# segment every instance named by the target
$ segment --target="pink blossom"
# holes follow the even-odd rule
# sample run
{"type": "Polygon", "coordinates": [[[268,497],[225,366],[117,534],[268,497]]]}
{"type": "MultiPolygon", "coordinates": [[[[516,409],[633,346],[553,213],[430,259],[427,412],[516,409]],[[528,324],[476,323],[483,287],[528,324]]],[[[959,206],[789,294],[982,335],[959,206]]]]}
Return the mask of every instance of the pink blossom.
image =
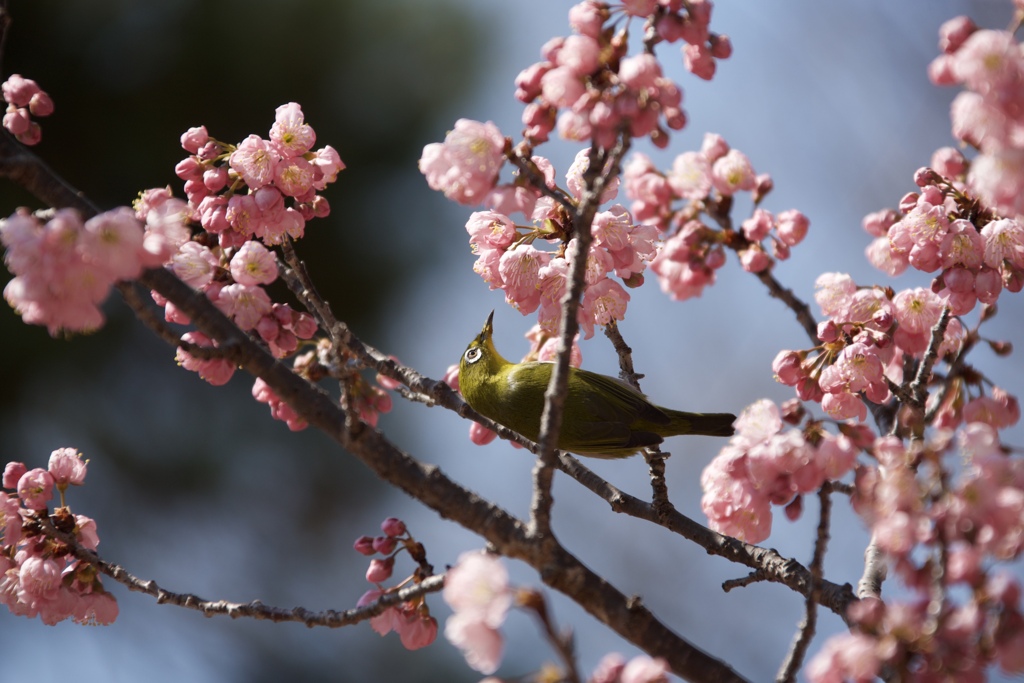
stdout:
{"type": "Polygon", "coordinates": [[[619,284],[612,280],[605,278],[586,288],[580,308],[580,326],[586,340],[593,337],[593,325],[607,325],[613,321],[620,321],[624,319],[626,309],[630,296],[619,284]]]}
{"type": "Polygon", "coordinates": [[[301,197],[314,189],[316,167],[301,157],[291,157],[281,161],[275,166],[274,185],[284,194],[291,197],[301,197]]]}
{"type": "Polygon", "coordinates": [[[283,155],[287,157],[296,157],[310,151],[315,143],[316,137],[312,127],[304,122],[304,116],[300,106],[296,103],[292,102],[276,108],[275,121],[270,131],[270,138],[283,155]]]}
{"type": "Polygon", "coordinates": [[[217,256],[207,247],[196,242],[190,241],[185,243],[171,259],[171,268],[177,276],[187,284],[195,289],[202,289],[212,281],[216,270],[219,264],[217,256]]]}
{"type": "Polygon", "coordinates": [[[142,265],[140,259],[143,241],[143,230],[132,209],[124,206],[97,215],[85,222],[81,245],[83,259],[91,264],[107,271],[112,279],[117,280],[136,278],[141,271],[142,265]]]}
{"type": "Polygon", "coordinates": [[[802,213],[794,208],[780,213],[776,216],[776,227],[780,240],[788,246],[794,246],[802,242],[808,231],[809,227],[809,219],[802,213]]]}
{"type": "Polygon", "coordinates": [[[894,252],[891,248],[889,237],[878,237],[866,248],[865,254],[868,260],[874,267],[891,276],[896,276],[905,272],[909,264],[909,259],[906,252],[894,252]]]}
{"type": "Polygon", "coordinates": [[[968,174],[968,185],[987,203],[1004,215],[1017,215],[1024,214],[1024,195],[1018,191],[1024,183],[1024,149],[1007,149],[983,154],[974,159],[968,174]]]}
{"type": "Polygon", "coordinates": [[[320,172],[320,177],[316,179],[313,185],[316,190],[324,190],[328,184],[335,182],[338,173],[346,168],[346,165],[341,158],[339,153],[332,146],[328,145],[320,149],[316,150],[314,158],[309,161],[315,165],[320,172]]]}
{"type": "Polygon", "coordinates": [[[1014,219],[1000,219],[986,224],[981,230],[981,235],[984,240],[984,264],[991,268],[998,269],[1003,265],[1004,260],[1018,268],[1024,268],[1024,225],[1014,219]]]}
{"type": "Polygon", "coordinates": [[[832,637],[826,641],[823,647],[808,663],[806,672],[809,681],[813,683],[844,683],[849,680],[855,683],[868,683],[875,681],[882,664],[881,657],[878,652],[880,647],[876,640],[870,636],[858,633],[844,633],[832,637]]]}
{"type": "Polygon", "coordinates": [[[486,675],[493,673],[498,669],[502,658],[504,641],[499,631],[460,614],[454,614],[447,620],[444,632],[447,639],[462,651],[470,667],[486,675]]]}
{"type": "Polygon", "coordinates": [[[687,44],[682,47],[683,58],[686,69],[698,77],[704,80],[711,80],[715,74],[716,68],[716,63],[713,55],[709,49],[703,44],[687,44]]]}
{"type": "Polygon", "coordinates": [[[939,33],[939,46],[942,51],[947,54],[955,53],[963,43],[978,28],[969,17],[963,16],[958,16],[945,22],[940,26],[939,33]]]}
{"type": "Polygon", "coordinates": [[[621,683],[668,683],[670,671],[667,661],[662,658],[651,658],[645,655],[638,655],[629,661],[622,670],[621,677],[621,683]]]}
{"type": "Polygon", "coordinates": [[[394,629],[399,635],[402,645],[408,650],[417,650],[432,644],[436,639],[438,628],[437,620],[428,614],[422,614],[416,609],[403,609],[401,613],[401,618],[397,620],[394,629]]]}
{"type": "Polygon", "coordinates": [[[752,242],[759,242],[768,236],[774,224],[774,216],[768,211],[761,208],[756,208],[752,216],[744,220],[741,225],[742,231],[745,237],[752,242]]]}
{"type": "Polygon", "coordinates": [[[22,562],[19,569],[18,599],[22,602],[37,608],[43,603],[56,600],[60,590],[61,570],[57,562],[52,559],[34,555],[28,557],[22,562]]]}
{"type": "Polygon", "coordinates": [[[94,592],[78,596],[72,617],[76,623],[91,625],[109,625],[115,621],[119,613],[119,608],[115,598],[110,593],[95,591],[94,592]]]}
{"type": "Polygon", "coordinates": [[[45,510],[53,494],[54,479],[49,471],[39,468],[35,468],[26,472],[19,480],[17,486],[18,495],[25,507],[35,510],[45,510]]]}
{"type": "Polygon", "coordinates": [[[229,163],[232,169],[238,173],[251,190],[256,190],[273,182],[279,159],[278,154],[274,152],[269,143],[253,133],[245,139],[229,157],[229,163]]]}
{"type": "Polygon", "coordinates": [[[863,421],[866,417],[866,407],[859,397],[847,391],[840,391],[829,393],[825,393],[821,400],[822,409],[831,417],[837,420],[856,419],[863,421]]]}
{"type": "MultiPolygon", "coordinates": [[[[217,358],[203,359],[194,357],[182,348],[177,349],[175,360],[185,369],[196,372],[200,377],[214,386],[220,386],[228,382],[236,369],[236,365],[225,358],[217,358]]],[[[214,347],[213,341],[198,331],[191,331],[182,335],[182,341],[202,347],[214,347]]]]}
{"type": "Polygon", "coordinates": [[[669,185],[678,197],[694,200],[704,199],[712,188],[712,172],[711,163],[704,154],[690,151],[677,156],[673,163],[672,170],[666,175],[669,185]]]}
{"type": "Polygon", "coordinates": [[[732,148],[726,154],[712,163],[711,177],[713,186],[723,195],[729,196],[738,191],[749,191],[754,189],[756,182],[756,176],[748,158],[741,152],[732,148]]]}
{"type": "Polygon", "coordinates": [[[979,30],[970,34],[954,54],[952,69],[955,77],[964,83],[969,89],[984,95],[1020,86],[1022,75],[1022,59],[1019,47],[1013,35],[1005,31],[979,30]]]}
{"type": "Polygon", "coordinates": [[[958,264],[971,269],[977,269],[981,267],[984,258],[985,242],[983,237],[971,222],[963,219],[955,219],[950,225],[950,229],[943,239],[940,250],[943,256],[942,266],[946,269],[958,264]]]}
{"type": "Polygon", "coordinates": [[[624,85],[634,90],[642,90],[655,87],[657,82],[662,76],[662,72],[659,62],[653,54],[643,53],[625,58],[620,62],[618,77],[624,85]]]}
{"type": "Polygon", "coordinates": [[[87,469],[87,463],[81,459],[81,455],[75,448],[60,448],[51,453],[48,464],[48,470],[52,476],[58,489],[63,490],[69,485],[82,485],[87,469]]]}
{"type": "Polygon", "coordinates": [[[460,556],[455,566],[448,571],[443,592],[444,599],[454,612],[446,624],[445,631],[446,638],[461,649],[471,667],[485,674],[493,673],[500,663],[503,644],[503,639],[497,630],[504,622],[513,597],[505,568],[496,557],[477,552],[467,552],[460,556]]]}
{"type": "Polygon", "coordinates": [[[520,243],[514,248],[502,254],[499,260],[498,269],[506,296],[506,300],[525,315],[535,311],[540,302],[539,273],[550,257],[547,253],[540,251],[531,245],[520,243]]]}
{"type": "Polygon", "coordinates": [[[608,10],[593,0],[585,0],[573,6],[569,11],[569,24],[578,33],[596,38],[600,34],[601,28],[608,15],[608,10]]]}
{"type": "Polygon", "coordinates": [[[587,683],[620,683],[620,677],[626,663],[624,658],[617,653],[610,653],[602,657],[587,683]]]}
{"type": "Polygon", "coordinates": [[[432,189],[443,191],[446,197],[463,204],[474,204],[479,202],[496,183],[498,173],[504,162],[504,149],[505,141],[498,128],[492,123],[483,123],[461,118],[455,124],[454,128],[446,137],[444,143],[433,143],[425,147],[419,163],[420,170],[426,177],[428,183],[432,189]]]}
{"type": "Polygon", "coordinates": [[[594,72],[600,64],[601,47],[595,39],[589,36],[581,35],[571,35],[564,40],[555,60],[556,65],[567,68],[579,76],[586,76],[594,72]]]}
{"type": "Polygon", "coordinates": [[[942,309],[942,300],[933,292],[923,288],[904,290],[896,294],[893,300],[897,320],[903,329],[911,333],[927,333],[938,322],[942,309]]]}
{"type": "Polygon", "coordinates": [[[135,207],[137,217],[144,211],[145,227],[143,242],[144,255],[143,266],[153,267],[165,264],[183,244],[190,240],[190,232],[186,224],[189,214],[188,204],[180,199],[168,197],[156,203],[147,205],[145,201],[137,202],[135,207]]]}
{"type": "Polygon", "coordinates": [[[258,402],[265,403],[270,407],[272,417],[285,422],[291,431],[301,431],[308,427],[308,423],[303,419],[286,403],[279,398],[262,378],[257,378],[252,389],[252,395],[258,402]]]}
{"type": "Polygon", "coordinates": [[[98,547],[99,541],[96,522],[92,519],[83,515],[75,515],[76,524],[75,525],[75,534],[83,547],[94,550],[98,547]]]}
{"type": "Polygon", "coordinates": [[[232,257],[229,266],[232,276],[236,282],[242,285],[248,285],[269,284],[277,279],[278,271],[275,255],[259,242],[246,241],[232,257]]]}
{"type": "Polygon", "coordinates": [[[746,271],[752,273],[759,273],[769,268],[772,264],[771,257],[761,248],[759,244],[753,244],[739,252],[741,266],[746,271]]]}
{"type": "Polygon", "coordinates": [[[259,286],[252,286],[235,283],[222,288],[216,304],[225,314],[232,318],[242,330],[248,330],[254,328],[262,316],[270,313],[272,306],[271,300],[264,289],[259,286]]]}
{"type": "Polygon", "coordinates": [[[705,469],[701,478],[703,493],[701,505],[712,529],[750,543],[762,542],[770,535],[772,519],[770,500],[745,478],[736,478],[727,473],[733,462],[724,449],[705,469]]]}

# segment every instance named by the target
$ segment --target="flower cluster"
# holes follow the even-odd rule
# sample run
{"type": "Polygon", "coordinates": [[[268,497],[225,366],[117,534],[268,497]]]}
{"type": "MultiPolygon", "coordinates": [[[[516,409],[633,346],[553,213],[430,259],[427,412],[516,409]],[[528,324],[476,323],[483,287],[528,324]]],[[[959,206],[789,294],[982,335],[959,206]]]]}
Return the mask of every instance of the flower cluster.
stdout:
{"type": "Polygon", "coordinates": [[[778,406],[765,398],[746,408],[735,423],[736,434],[702,473],[702,507],[713,529],[751,543],[763,541],[770,535],[772,520],[772,505],[785,505],[787,516],[796,519],[802,511],[802,495],[816,491],[827,481],[838,480],[853,468],[862,441],[868,437],[864,430],[847,430],[837,436],[825,431],[813,422],[803,430],[782,431],[783,419],[778,406]]]}
{"type": "Polygon", "coordinates": [[[104,590],[96,568],[77,559],[65,545],[44,535],[34,522],[47,516],[47,509],[56,488],[61,504],[48,518],[55,528],[73,536],[82,547],[95,551],[99,542],[95,521],[83,515],[75,515],[64,503],[64,495],[69,485],[82,485],[87,471],[87,463],[74,448],[60,448],[51,454],[47,468],[28,469],[22,462],[9,462],[4,469],[0,494],[0,527],[3,535],[0,541],[0,601],[15,615],[33,618],[37,616],[46,624],[53,625],[69,618],[81,624],[111,624],[118,616],[118,606],[113,596],[104,590]]]}
{"type": "Polygon", "coordinates": [[[943,52],[930,66],[929,74],[933,82],[940,85],[962,84],[966,89],[955,98],[951,108],[953,135],[981,152],[966,169],[966,185],[987,205],[1003,216],[1014,217],[1024,214],[1024,198],[1019,189],[1024,183],[1024,139],[1020,136],[1024,126],[1024,53],[1014,34],[1008,31],[979,30],[968,17],[958,17],[945,23],[940,29],[940,46],[943,52]]]}
{"type": "Polygon", "coordinates": [[[30,146],[40,143],[41,138],[41,126],[30,117],[46,117],[54,112],[54,103],[47,93],[41,89],[34,80],[24,78],[17,74],[12,74],[4,83],[0,84],[4,99],[8,104],[3,120],[3,126],[23,144],[30,146]]]}
{"type": "MultiPolygon", "coordinates": [[[[513,185],[492,188],[484,201],[495,208],[472,213],[466,225],[472,251],[478,256],[473,268],[492,289],[503,289],[508,303],[525,315],[537,312],[541,329],[551,337],[557,333],[561,315],[561,300],[567,288],[571,261],[577,254],[577,240],[572,234],[573,226],[561,205],[536,191],[513,185]],[[516,226],[510,213],[521,213],[533,223],[528,226],[516,226]],[[559,245],[555,251],[537,249],[538,240],[559,245]]],[[[643,283],[642,273],[656,253],[657,230],[651,226],[634,223],[629,211],[619,205],[614,205],[595,214],[591,228],[593,240],[588,253],[585,280],[587,285],[578,316],[585,338],[593,336],[594,327],[623,319],[630,296],[622,285],[610,277],[619,277],[628,288],[643,283]]],[[[579,201],[584,187],[583,176],[589,166],[589,150],[579,152],[565,177],[570,196],[579,201]]],[[[533,162],[553,186],[554,170],[548,161],[535,156],[533,162]]],[[[616,194],[617,184],[613,183],[602,193],[601,202],[609,201],[616,194]]]]}
{"type": "MultiPolygon", "coordinates": [[[[664,76],[657,58],[648,52],[628,57],[628,26],[617,30],[607,24],[613,20],[614,6],[593,0],[584,0],[570,9],[569,20],[575,35],[550,39],[541,50],[542,60],[524,69],[516,78],[516,98],[527,104],[523,113],[524,135],[531,144],[544,143],[555,126],[563,138],[574,140],[593,140],[605,147],[611,147],[624,125],[632,137],[649,136],[658,147],[665,147],[670,140],[662,125],[675,131],[685,127],[686,117],[681,107],[682,93],[678,86],[664,76]]],[[[687,70],[708,81],[713,76],[717,59],[728,58],[732,48],[728,38],[708,31],[712,2],[683,2],[679,0],[647,0],[640,2],[625,2],[621,8],[626,16],[648,19],[653,28],[652,43],[684,41],[683,55],[687,70]]]]}
{"type": "Polygon", "coordinates": [[[445,637],[462,651],[469,665],[484,674],[490,674],[496,671],[501,661],[504,641],[499,629],[514,601],[514,589],[510,586],[507,570],[495,556],[477,552],[462,553],[455,565],[447,573],[443,595],[444,599],[454,612],[445,625],[445,637]]]}
{"type": "MultiPolygon", "coordinates": [[[[743,270],[756,274],[771,267],[774,259],[783,260],[789,257],[791,249],[803,240],[809,228],[809,219],[796,209],[775,214],[762,208],[756,208],[750,218],[742,222],[740,231],[733,230],[727,224],[717,231],[699,220],[699,214],[730,203],[733,197],[740,192],[751,192],[756,205],[771,190],[772,182],[769,176],[756,174],[747,156],[733,148],[719,135],[706,134],[700,151],[688,151],[677,156],[669,172],[660,172],[646,155],[636,153],[623,170],[626,195],[633,201],[631,207],[637,219],[668,234],[650,267],[658,276],[661,289],[676,301],[701,295],[704,287],[714,283],[716,270],[725,264],[725,246],[737,251],[743,270]],[[673,206],[678,199],[684,202],[681,206],[673,206]]],[[[725,218],[716,214],[710,217],[721,224],[725,218]]]]}
{"type": "Polygon", "coordinates": [[[969,422],[955,432],[939,431],[933,439],[904,444],[893,436],[877,439],[870,450],[879,464],[858,469],[853,506],[869,526],[876,544],[888,554],[899,577],[911,592],[911,598],[887,603],[868,598],[852,605],[850,616],[857,626],[854,632],[832,638],[807,668],[810,680],[822,683],[845,680],[867,680],[883,668],[896,672],[929,671],[959,680],[983,680],[986,667],[996,662],[1006,673],[1024,673],[1024,614],[1021,609],[1021,588],[1018,580],[993,570],[993,562],[1018,559],[1024,549],[1024,462],[1009,457],[1000,444],[995,426],[984,422],[969,422]],[[966,466],[954,477],[942,469],[942,458],[958,445],[966,466]],[[945,599],[935,602],[936,589],[942,590],[945,599]]]}
{"type": "Polygon", "coordinates": [[[204,126],[189,129],[181,138],[182,147],[191,154],[176,166],[176,174],[184,181],[190,216],[196,218],[207,232],[217,237],[222,247],[239,247],[248,240],[257,239],[269,246],[281,243],[286,236],[296,239],[303,236],[307,220],[328,215],[330,210],[326,199],[320,193],[346,167],[336,151],[329,145],[313,151],[316,136],[296,102],[277,107],[275,121],[267,139],[254,134],[235,146],[212,139],[204,126]]]}
{"type": "Polygon", "coordinates": [[[99,307],[116,281],[137,277],[143,268],[159,264],[160,253],[153,245],[160,240],[160,228],[147,226],[145,231],[130,209],[124,207],[103,213],[83,222],[77,211],[70,209],[48,212],[46,222],[22,208],[0,223],[0,241],[5,247],[5,264],[15,276],[4,288],[4,298],[27,324],[46,325],[52,336],[60,331],[89,332],[99,328],[105,320],[99,307]]]}
{"type": "Polygon", "coordinates": [[[498,128],[491,122],[484,123],[460,118],[455,124],[454,129],[447,134],[443,143],[430,143],[424,147],[418,166],[432,189],[443,192],[447,198],[462,204],[479,205],[496,184],[499,172],[504,162],[505,139],[498,128]]]}
{"type": "MultiPolygon", "coordinates": [[[[920,358],[929,346],[933,329],[942,315],[944,303],[940,296],[925,288],[907,289],[894,294],[879,287],[859,288],[848,274],[825,273],[816,280],[816,300],[828,319],[819,324],[817,332],[821,345],[806,351],[783,350],[774,358],[773,369],[777,380],[795,388],[800,399],[821,402],[823,409],[834,419],[866,418],[866,409],[860,394],[875,403],[885,403],[891,396],[888,382],[902,383],[904,357],[920,358]]],[[[950,318],[943,339],[937,350],[940,358],[953,355],[959,350],[966,336],[963,326],[957,318],[950,318]]]]}
{"type": "MultiPolygon", "coordinates": [[[[276,358],[284,358],[297,352],[301,340],[311,339],[318,330],[314,317],[272,300],[264,288],[277,280],[279,273],[273,247],[287,238],[301,238],[308,220],[329,215],[329,204],[320,194],[345,166],[336,151],[330,145],[313,151],[316,136],[297,103],[279,106],[267,139],[252,134],[237,146],[211,139],[205,127],[192,128],[182,135],[181,144],[190,155],[176,166],[176,174],[185,181],[186,201],[173,197],[170,187],[146,190],[135,203],[136,215],[154,235],[146,244],[158,256],[157,264],[166,266],[188,285],[202,292],[241,329],[256,334],[276,358]]],[[[236,366],[216,353],[216,345],[202,333],[192,330],[181,337],[191,347],[178,347],[177,362],[216,386],[230,380],[236,366]],[[209,352],[196,353],[201,346],[209,352]]],[[[272,415],[296,431],[309,426],[260,379],[253,385],[253,397],[271,407],[272,415]]],[[[189,317],[155,291],[152,298],[163,307],[166,321],[188,325],[189,317]]]]}
{"type": "Polygon", "coordinates": [[[933,168],[920,169],[916,178],[922,188],[920,193],[910,193],[900,202],[901,212],[885,210],[869,214],[864,220],[864,229],[876,238],[866,250],[869,261],[882,271],[895,276],[905,271],[910,266],[927,273],[939,272],[931,286],[956,316],[969,313],[979,301],[983,304],[994,304],[1003,290],[1018,292],[1024,287],[1024,224],[1014,218],[994,218],[983,212],[977,212],[976,201],[951,184],[962,179],[965,162],[958,151],[945,147],[933,156],[933,168]]]}
{"type": "MultiPolygon", "coordinates": [[[[403,520],[391,517],[384,520],[381,525],[383,535],[374,537],[362,536],[355,541],[354,549],[367,557],[378,553],[386,557],[372,559],[366,575],[368,581],[377,585],[375,589],[366,592],[357,603],[357,607],[363,607],[373,603],[383,596],[396,591],[411,579],[418,582],[424,578],[425,554],[423,547],[411,537],[403,520]],[[394,587],[385,589],[380,584],[391,577],[396,554],[404,548],[420,564],[413,576],[394,587]]],[[[436,638],[438,626],[436,619],[430,615],[429,609],[424,599],[420,597],[386,609],[370,619],[371,628],[382,636],[392,631],[398,633],[403,646],[411,650],[419,649],[431,644],[436,638]]]]}

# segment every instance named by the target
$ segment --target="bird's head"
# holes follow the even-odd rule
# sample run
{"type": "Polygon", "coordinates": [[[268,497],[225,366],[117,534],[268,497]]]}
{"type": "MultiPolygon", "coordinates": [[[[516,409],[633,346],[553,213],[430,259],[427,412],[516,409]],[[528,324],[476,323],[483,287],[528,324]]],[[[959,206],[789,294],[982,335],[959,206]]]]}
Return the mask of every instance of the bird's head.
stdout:
{"type": "Polygon", "coordinates": [[[459,380],[464,394],[467,383],[471,384],[493,375],[504,365],[509,363],[497,351],[492,340],[493,329],[492,324],[494,311],[488,317],[481,331],[470,343],[461,358],[459,380]]]}

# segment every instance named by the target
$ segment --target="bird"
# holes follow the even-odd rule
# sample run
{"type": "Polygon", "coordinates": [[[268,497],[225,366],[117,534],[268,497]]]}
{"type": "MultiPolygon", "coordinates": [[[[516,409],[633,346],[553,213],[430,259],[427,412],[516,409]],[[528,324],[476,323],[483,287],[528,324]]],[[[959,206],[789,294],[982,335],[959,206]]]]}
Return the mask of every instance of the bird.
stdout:
{"type": "MultiPolygon", "coordinates": [[[[617,378],[570,366],[567,391],[557,449],[585,456],[612,459],[628,457],[645,448],[660,445],[666,437],[687,434],[728,437],[734,433],[735,415],[727,413],[696,413],[673,410],[656,405],[637,389],[617,378]]],[[[545,394],[555,363],[540,361],[513,363],[501,356],[493,342],[493,310],[480,333],[471,341],[460,359],[459,388],[466,402],[477,412],[533,441],[538,441],[545,394]]]]}

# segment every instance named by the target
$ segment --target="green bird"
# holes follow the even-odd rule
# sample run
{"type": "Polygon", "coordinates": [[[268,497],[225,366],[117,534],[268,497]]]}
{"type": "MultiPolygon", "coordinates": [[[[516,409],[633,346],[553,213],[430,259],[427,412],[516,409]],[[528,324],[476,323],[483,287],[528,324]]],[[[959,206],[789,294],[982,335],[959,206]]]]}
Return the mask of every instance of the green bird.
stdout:
{"type": "MultiPolygon", "coordinates": [[[[570,367],[567,394],[557,448],[581,455],[605,458],[624,458],[644,448],[661,444],[666,437],[689,434],[716,436],[732,436],[735,415],[724,413],[689,413],[663,408],[652,403],[638,390],[616,378],[570,367]]],[[[479,335],[471,342],[461,358],[459,380],[461,393],[468,404],[482,415],[534,441],[538,441],[545,394],[554,366],[551,362],[512,363],[499,354],[492,341],[493,310],[479,335]]]]}

